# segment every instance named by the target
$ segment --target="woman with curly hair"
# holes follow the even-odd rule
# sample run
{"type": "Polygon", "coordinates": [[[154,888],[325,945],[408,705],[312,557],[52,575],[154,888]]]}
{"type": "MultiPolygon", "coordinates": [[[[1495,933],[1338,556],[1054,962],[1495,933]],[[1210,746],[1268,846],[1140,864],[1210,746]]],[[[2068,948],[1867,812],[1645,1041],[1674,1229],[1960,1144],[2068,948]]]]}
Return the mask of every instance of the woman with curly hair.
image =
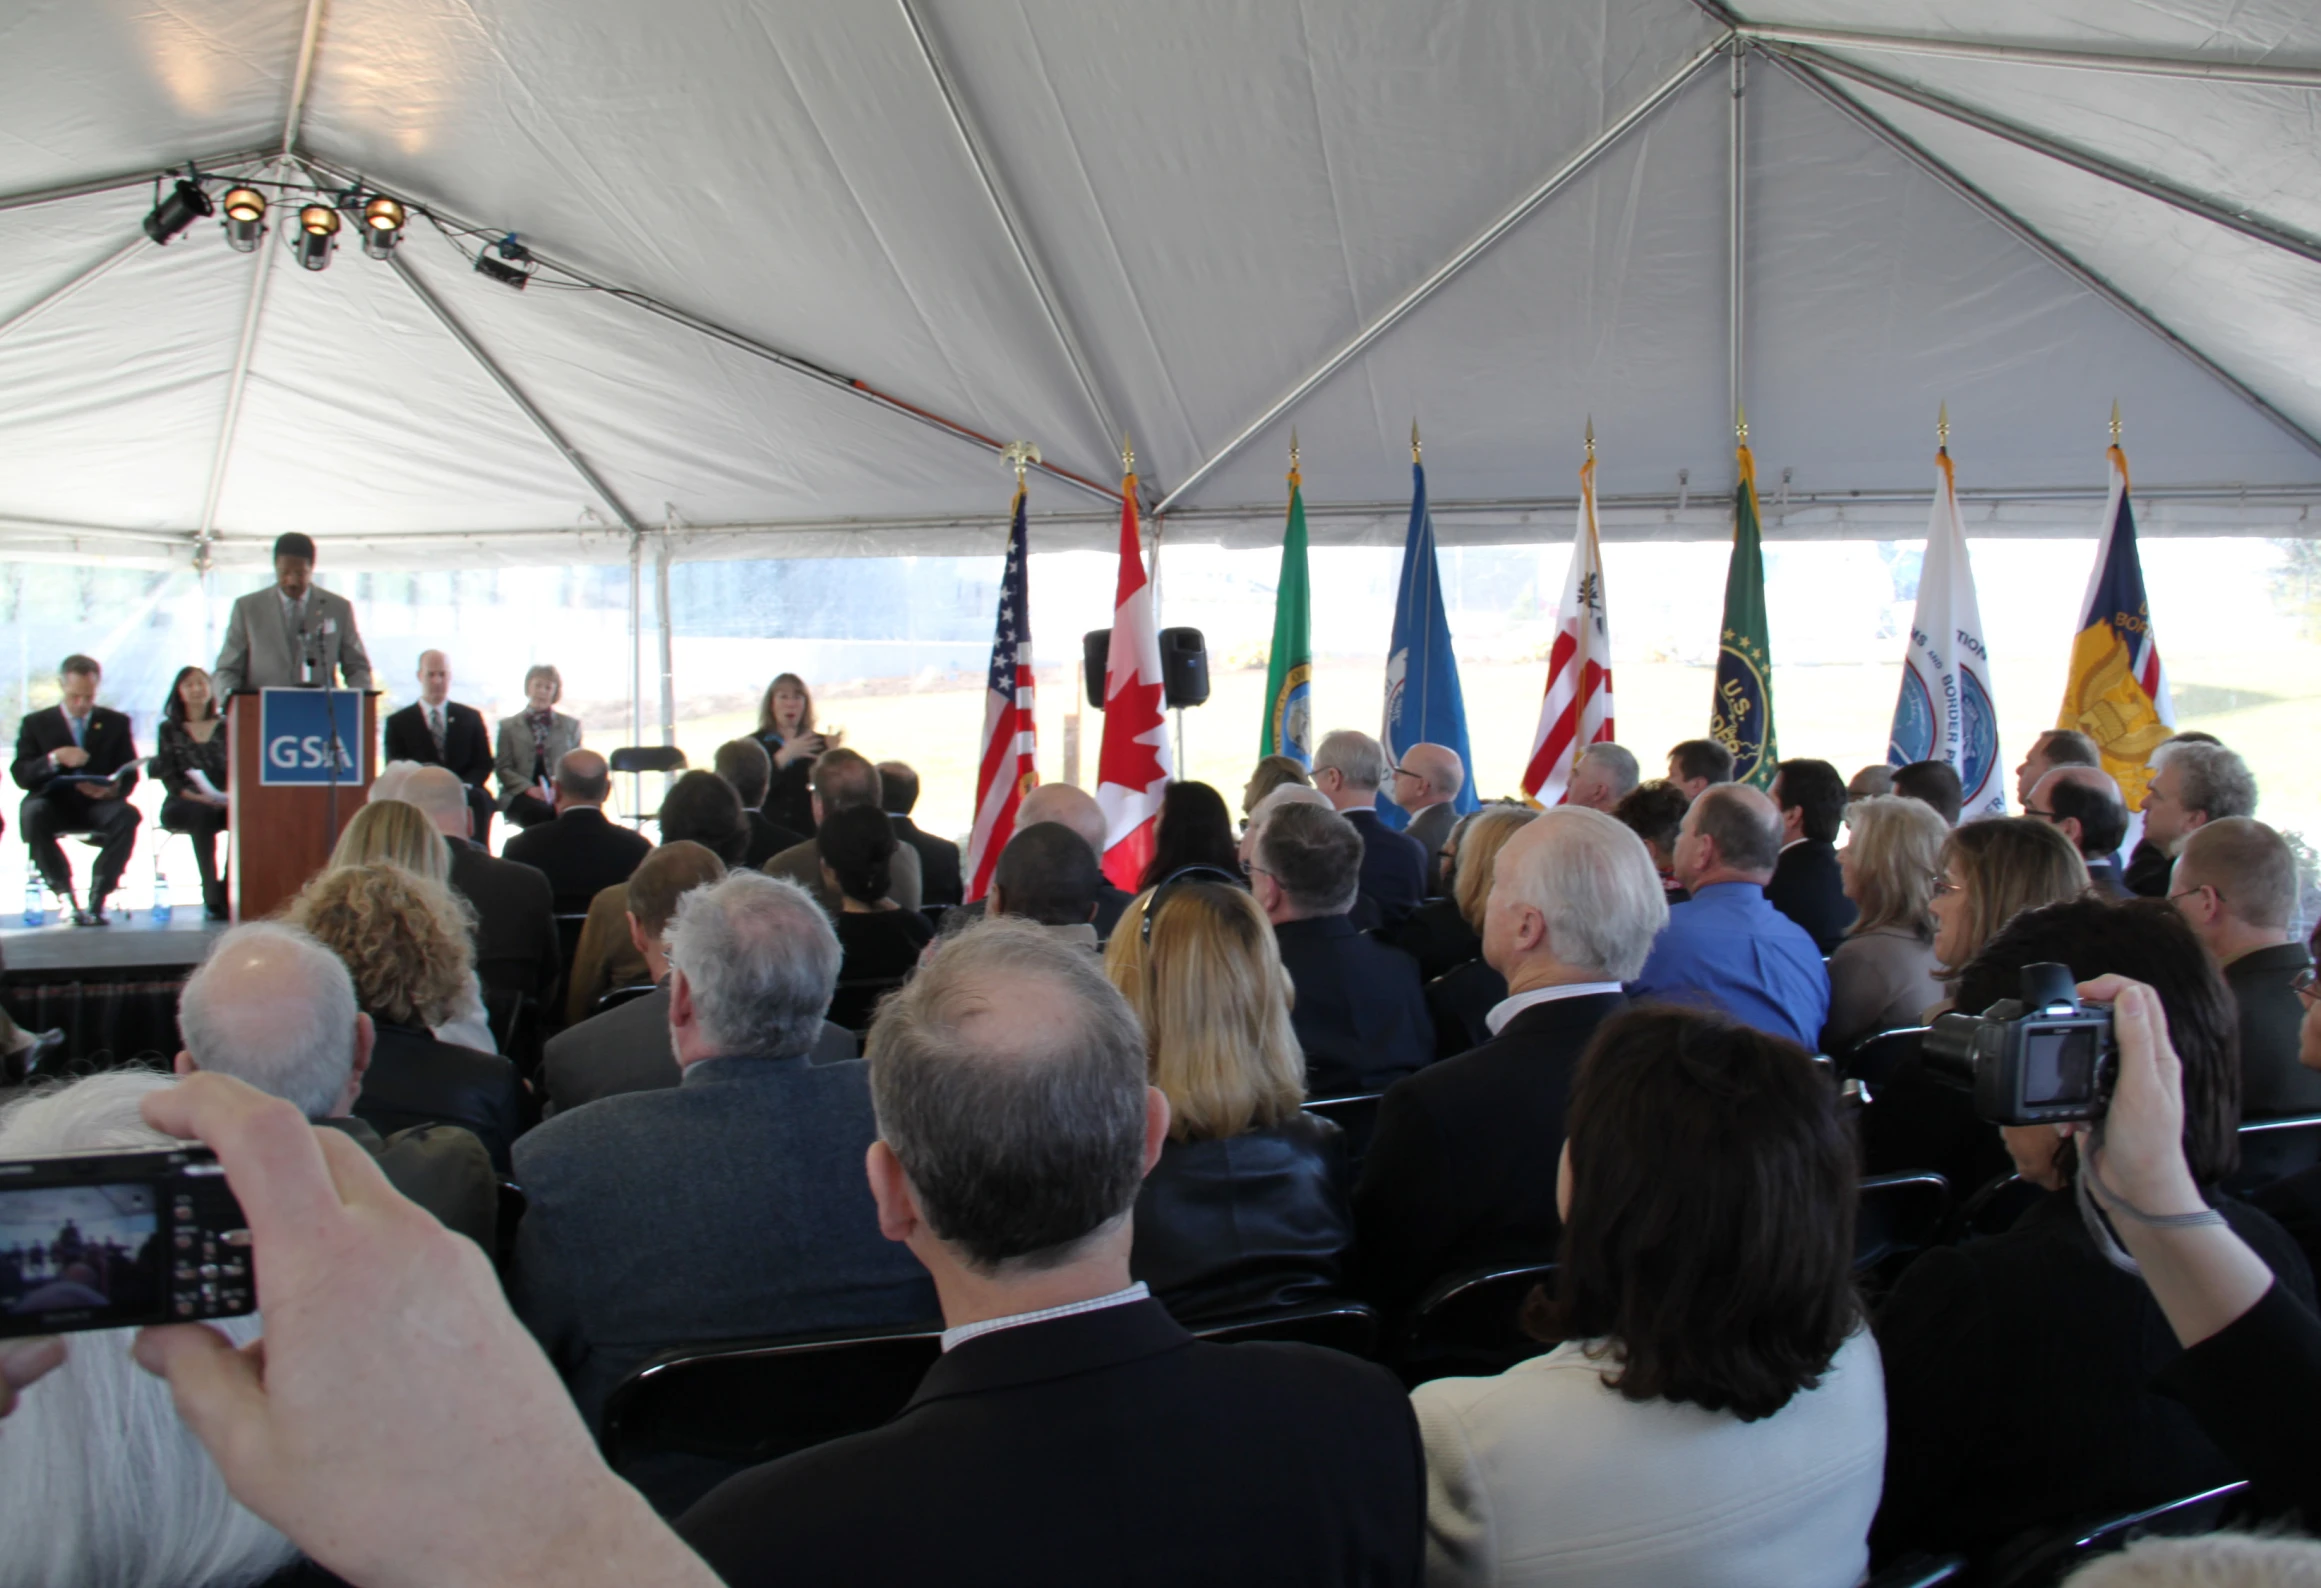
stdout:
{"type": "MultiPolygon", "coordinates": [[[[400,800],[374,798],[348,823],[332,853],[330,869],[379,861],[390,862],[443,889],[450,890],[450,851],[447,842],[420,808],[400,800]]],[[[445,1018],[428,1021],[430,1032],[440,1040],[490,1053],[498,1050],[483,1001],[481,980],[471,969],[466,993],[455,1001],[445,1018]]],[[[453,903],[461,913],[472,945],[475,913],[464,899],[452,892],[453,903]]]]}
{"type": "Polygon", "coordinates": [[[436,1123],[466,1127],[482,1140],[500,1173],[508,1172],[510,1144],[521,1129],[520,1087],[513,1065],[502,1057],[438,1040],[431,1032],[473,988],[472,957],[464,909],[448,888],[387,860],[331,866],[311,881],[289,908],[288,918],[339,956],[352,974],[361,1011],[376,1032],[354,1113],[385,1135],[417,1124],[436,1123]]]}

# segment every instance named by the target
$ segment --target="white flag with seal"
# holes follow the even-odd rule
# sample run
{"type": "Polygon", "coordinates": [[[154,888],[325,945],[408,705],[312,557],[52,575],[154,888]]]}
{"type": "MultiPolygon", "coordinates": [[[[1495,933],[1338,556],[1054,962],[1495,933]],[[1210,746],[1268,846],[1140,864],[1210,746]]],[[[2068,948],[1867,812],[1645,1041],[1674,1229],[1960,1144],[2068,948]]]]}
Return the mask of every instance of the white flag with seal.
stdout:
{"type": "Polygon", "coordinates": [[[1897,767],[1924,760],[1946,761],[1957,771],[1963,791],[1961,818],[2006,814],[2006,801],[1990,667],[1947,447],[1937,450],[1938,477],[1919,582],[1916,606],[1890,738],[1889,764],[1897,767]]]}

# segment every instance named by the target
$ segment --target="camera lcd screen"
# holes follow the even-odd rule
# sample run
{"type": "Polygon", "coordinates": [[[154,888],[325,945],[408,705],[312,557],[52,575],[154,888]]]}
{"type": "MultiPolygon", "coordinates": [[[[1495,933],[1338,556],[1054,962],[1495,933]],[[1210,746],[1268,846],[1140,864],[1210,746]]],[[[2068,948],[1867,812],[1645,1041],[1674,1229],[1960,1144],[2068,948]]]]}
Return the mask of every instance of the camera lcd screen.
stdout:
{"type": "Polygon", "coordinates": [[[149,1322],[161,1315],[164,1246],[154,1181],[0,1190],[0,1311],[13,1320],[39,1320],[60,1327],[88,1328],[149,1322]]]}
{"type": "Polygon", "coordinates": [[[2027,1106],[2083,1103],[2092,1098],[2098,1032],[2083,1026],[2058,1029],[2037,1029],[2026,1034],[2023,1076],[2023,1103],[2027,1106]]]}

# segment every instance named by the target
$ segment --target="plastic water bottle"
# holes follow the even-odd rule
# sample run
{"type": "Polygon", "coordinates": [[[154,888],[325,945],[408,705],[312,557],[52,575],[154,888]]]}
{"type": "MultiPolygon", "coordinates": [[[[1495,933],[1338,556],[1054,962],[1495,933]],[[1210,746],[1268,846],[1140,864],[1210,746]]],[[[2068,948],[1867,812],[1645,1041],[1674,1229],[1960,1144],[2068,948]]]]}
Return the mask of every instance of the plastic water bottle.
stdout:
{"type": "Polygon", "coordinates": [[[157,924],[168,924],[172,917],[172,907],[170,901],[167,882],[163,869],[161,858],[158,854],[154,857],[153,874],[153,899],[151,912],[152,920],[157,924]]]}
{"type": "Polygon", "coordinates": [[[27,879],[22,925],[29,928],[43,926],[47,919],[41,881],[35,874],[27,879]]]}

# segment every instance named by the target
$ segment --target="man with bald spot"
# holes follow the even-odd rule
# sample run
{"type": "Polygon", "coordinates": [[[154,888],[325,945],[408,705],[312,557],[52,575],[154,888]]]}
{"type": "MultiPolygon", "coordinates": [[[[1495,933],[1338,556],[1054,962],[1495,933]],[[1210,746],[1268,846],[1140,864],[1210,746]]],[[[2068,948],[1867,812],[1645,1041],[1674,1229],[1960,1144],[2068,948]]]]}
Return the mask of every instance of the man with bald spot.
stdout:
{"type": "Polygon", "coordinates": [[[624,883],[653,847],[643,836],[608,819],[602,810],[611,793],[611,773],[603,756],[586,748],[567,751],[555,769],[555,820],[537,824],[509,839],[502,852],[506,859],[535,867],[549,877],[558,913],[582,913],[602,889],[624,883]]]}
{"type": "Polygon", "coordinates": [[[2116,851],[2127,835],[2128,813],[2116,781],[2097,766],[2066,763],[2056,765],[2037,780],[2023,800],[2025,815],[2050,822],[2078,849],[2086,863],[2092,888],[2100,895],[2116,902],[2133,896],[2126,886],[2116,851]]]}
{"type": "Polygon", "coordinates": [[[1465,769],[1455,750],[1439,744],[1421,742],[1407,748],[1391,776],[1391,798],[1411,817],[1404,831],[1423,846],[1426,858],[1426,874],[1430,896],[1443,892],[1443,851],[1457,818],[1455,802],[1466,782],[1465,769]]]}
{"type": "Polygon", "coordinates": [[[384,760],[447,767],[465,787],[474,818],[468,837],[488,851],[494,803],[486,786],[494,764],[491,734],[480,711],[449,699],[453,671],[446,652],[434,648],[421,652],[417,664],[420,699],[387,717],[384,726],[384,760]]]}
{"type": "Polygon", "coordinates": [[[2075,730],[2051,729],[2039,734],[2029,751],[2015,770],[2017,802],[2030,814],[2033,793],[2044,777],[2056,767],[2075,766],[2100,769],[2100,752],[2091,737],[2075,730]]]}
{"type": "Polygon", "coordinates": [[[1783,829],[1779,812],[1767,795],[1741,784],[1719,784],[1706,789],[1687,811],[1674,851],[1675,875],[1691,897],[1673,908],[1641,972],[1627,989],[1633,997],[1712,1009],[1816,1052],[1829,1009],[1828,971],[1813,938],[1768,902],[1763,891],[1777,864],[1783,829]]]}
{"type": "MultiPolygon", "coordinates": [[[[1068,782],[1038,785],[1021,798],[1014,831],[1042,823],[1056,823],[1078,834],[1101,860],[1106,832],[1105,817],[1092,795],[1068,782]]],[[[1106,880],[1100,882],[1094,925],[1099,939],[1106,939],[1134,896],[1106,880]]],[[[978,900],[965,905],[959,913],[962,920],[980,919],[986,913],[986,901],[978,900]]]]}

